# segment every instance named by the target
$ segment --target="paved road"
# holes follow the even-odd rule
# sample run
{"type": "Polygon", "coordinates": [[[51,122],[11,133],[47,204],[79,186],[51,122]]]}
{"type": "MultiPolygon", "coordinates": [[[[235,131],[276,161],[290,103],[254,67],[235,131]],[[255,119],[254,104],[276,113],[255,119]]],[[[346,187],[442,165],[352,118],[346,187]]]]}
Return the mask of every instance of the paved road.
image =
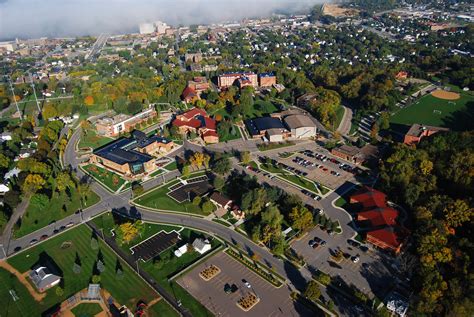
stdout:
{"type": "Polygon", "coordinates": [[[350,131],[353,112],[351,108],[344,106],[344,114],[342,119],[337,130],[337,131],[343,135],[348,135],[350,131]]]}
{"type": "MultiPolygon", "coordinates": [[[[287,278],[289,286],[299,290],[303,290],[308,280],[312,278],[311,272],[305,268],[298,270],[294,266],[275,257],[265,248],[257,245],[243,235],[221,224],[204,219],[184,214],[157,212],[134,206],[130,202],[132,194],[130,190],[114,195],[92,180],[91,189],[99,195],[101,201],[95,205],[85,209],[80,213],[71,215],[39,230],[27,236],[11,241],[6,253],[11,255],[16,247],[27,248],[32,239],[36,239],[45,234],[51,236],[54,229],[64,226],[70,223],[78,224],[86,221],[106,210],[113,210],[135,218],[139,218],[146,221],[175,224],[195,228],[203,231],[225,240],[229,243],[237,245],[251,254],[257,254],[263,263],[272,268],[281,275],[287,278]]],[[[78,167],[80,161],[76,156],[75,148],[80,136],[81,130],[79,127],[72,135],[64,154],[64,159],[75,171],[79,178],[87,177],[78,167]]],[[[334,213],[328,215],[334,219],[340,219],[344,237],[352,235],[353,230],[349,227],[350,217],[345,221],[339,210],[333,208],[329,203],[339,196],[334,192],[320,202],[327,213],[334,213]]],[[[174,171],[144,183],[145,190],[155,187],[180,175],[179,171],[174,171]]],[[[188,149],[199,150],[203,148],[185,141],[183,146],[170,155],[177,155],[188,149]]],[[[248,146],[242,143],[240,150],[255,148],[253,140],[248,146]]],[[[326,298],[336,298],[331,295],[327,295],[327,290],[322,290],[326,298]]],[[[304,143],[300,143],[295,148],[304,148],[304,143]]],[[[344,186],[340,190],[344,191],[344,186]]]]}

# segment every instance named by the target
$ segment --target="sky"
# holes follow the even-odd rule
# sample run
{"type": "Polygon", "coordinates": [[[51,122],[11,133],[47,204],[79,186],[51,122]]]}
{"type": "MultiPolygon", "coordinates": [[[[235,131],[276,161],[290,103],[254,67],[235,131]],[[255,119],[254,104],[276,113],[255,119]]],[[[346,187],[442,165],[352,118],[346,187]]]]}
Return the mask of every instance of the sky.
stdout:
{"type": "Polygon", "coordinates": [[[0,0],[0,39],[51,37],[57,37],[95,35],[102,33],[117,34],[137,32],[139,23],[160,20],[175,26],[181,24],[185,25],[229,21],[238,21],[245,17],[253,17],[268,16],[275,12],[296,12],[309,7],[324,0],[0,0]]]}

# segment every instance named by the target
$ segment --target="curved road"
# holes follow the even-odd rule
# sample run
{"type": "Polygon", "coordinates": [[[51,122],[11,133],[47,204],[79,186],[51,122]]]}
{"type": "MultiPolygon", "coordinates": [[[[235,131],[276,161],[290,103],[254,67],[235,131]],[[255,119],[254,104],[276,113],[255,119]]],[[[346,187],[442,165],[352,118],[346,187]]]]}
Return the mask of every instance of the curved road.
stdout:
{"type": "MultiPolygon", "coordinates": [[[[111,193],[93,180],[90,188],[102,199],[95,205],[87,208],[81,213],[71,215],[39,230],[29,235],[11,241],[6,251],[7,256],[13,254],[15,248],[20,247],[24,249],[29,247],[31,239],[38,239],[45,234],[49,236],[53,236],[53,230],[71,223],[76,224],[83,223],[107,210],[111,210],[150,222],[170,223],[194,228],[209,233],[241,248],[251,254],[257,254],[263,263],[272,268],[279,274],[287,278],[289,287],[303,290],[308,280],[312,278],[310,271],[305,268],[299,270],[292,265],[273,256],[267,249],[257,245],[243,235],[221,224],[202,218],[183,214],[152,211],[131,204],[132,192],[128,190],[118,194],[111,193]]],[[[64,154],[64,162],[71,166],[79,178],[88,177],[78,168],[80,161],[76,156],[76,146],[80,137],[81,130],[79,127],[70,138],[64,154]]],[[[181,175],[178,171],[174,171],[144,183],[145,191],[181,175]]],[[[331,201],[339,197],[337,193],[332,193],[320,202],[326,211],[331,210],[331,201]]],[[[341,225],[344,231],[344,236],[351,237],[353,230],[349,230],[349,224],[342,220],[341,225]]],[[[184,146],[171,154],[177,154],[187,148],[198,149],[196,145],[185,142],[184,146]]],[[[339,213],[337,218],[341,218],[340,210],[339,213]]]]}

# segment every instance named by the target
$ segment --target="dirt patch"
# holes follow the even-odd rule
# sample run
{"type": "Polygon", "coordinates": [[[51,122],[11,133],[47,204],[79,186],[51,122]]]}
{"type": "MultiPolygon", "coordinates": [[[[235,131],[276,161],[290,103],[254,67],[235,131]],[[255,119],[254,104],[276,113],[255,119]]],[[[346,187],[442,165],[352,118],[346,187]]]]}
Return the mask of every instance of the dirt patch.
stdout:
{"type": "Polygon", "coordinates": [[[344,8],[336,4],[324,4],[322,9],[323,15],[329,15],[335,17],[349,16],[353,16],[358,14],[358,10],[354,9],[344,8]]]}
{"type": "Polygon", "coordinates": [[[45,293],[41,293],[37,292],[31,284],[27,281],[26,276],[27,278],[27,273],[23,274],[22,274],[9,264],[5,261],[0,261],[0,267],[3,268],[16,276],[19,281],[26,287],[28,291],[31,295],[37,302],[41,302],[44,298],[46,295],[45,293]]]}
{"type": "Polygon", "coordinates": [[[445,100],[455,100],[460,99],[460,94],[458,93],[447,91],[438,89],[434,91],[430,94],[434,97],[445,100]]]}

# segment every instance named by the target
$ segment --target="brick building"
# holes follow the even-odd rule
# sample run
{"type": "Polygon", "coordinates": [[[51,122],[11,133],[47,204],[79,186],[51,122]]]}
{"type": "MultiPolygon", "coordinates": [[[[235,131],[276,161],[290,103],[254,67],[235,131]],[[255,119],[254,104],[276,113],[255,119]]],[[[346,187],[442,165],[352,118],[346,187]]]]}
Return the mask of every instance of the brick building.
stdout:
{"type": "Polygon", "coordinates": [[[258,75],[259,81],[259,86],[262,87],[271,87],[277,83],[276,80],[276,76],[272,73],[263,73],[258,75]]]}
{"type": "Polygon", "coordinates": [[[118,136],[120,133],[124,133],[129,132],[135,129],[137,125],[149,119],[152,119],[158,116],[158,114],[154,107],[150,105],[149,108],[139,113],[132,116],[127,115],[123,114],[119,114],[113,117],[105,117],[98,120],[95,123],[96,130],[98,134],[110,137],[118,136]]]}

